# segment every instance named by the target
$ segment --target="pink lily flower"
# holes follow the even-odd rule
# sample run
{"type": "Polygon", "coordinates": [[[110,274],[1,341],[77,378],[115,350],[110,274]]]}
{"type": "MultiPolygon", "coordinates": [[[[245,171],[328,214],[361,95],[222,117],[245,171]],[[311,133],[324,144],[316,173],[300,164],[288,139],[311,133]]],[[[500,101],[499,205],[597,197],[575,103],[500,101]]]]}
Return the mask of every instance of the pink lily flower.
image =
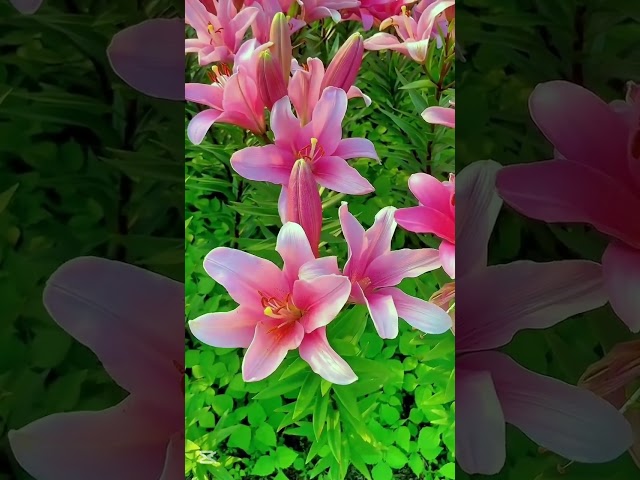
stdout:
{"type": "Polygon", "coordinates": [[[505,422],[514,425],[537,444],[568,459],[584,463],[598,463],[613,460],[629,448],[633,440],[630,426],[623,416],[610,404],[589,391],[525,369],[506,355],[493,350],[508,344],[518,331],[526,329],[544,329],[574,315],[600,307],[606,303],[601,266],[591,261],[573,260],[538,263],[530,261],[518,261],[507,264],[487,266],[487,245],[502,203],[495,190],[495,176],[501,166],[492,161],[474,162],[458,175],[459,220],[457,237],[459,271],[455,286],[464,301],[458,302],[456,318],[462,323],[456,329],[456,346],[457,458],[463,470],[470,474],[494,475],[501,470],[505,461],[505,422]]]}
{"type": "Polygon", "coordinates": [[[606,288],[612,308],[634,333],[640,330],[640,224],[637,220],[640,204],[640,89],[632,85],[629,90],[627,101],[608,104],[583,87],[562,81],[554,81],[538,85],[529,99],[531,116],[544,134],[556,148],[555,159],[524,165],[516,165],[505,168],[498,177],[498,187],[500,194],[508,204],[524,215],[547,222],[588,223],[609,237],[611,241],[602,258],[606,288]]]}
{"type": "Polygon", "coordinates": [[[391,49],[409,57],[419,63],[423,63],[426,59],[429,43],[432,36],[437,35],[436,20],[447,8],[455,4],[455,0],[439,0],[427,6],[423,12],[411,16],[405,6],[402,6],[402,14],[391,17],[381,23],[379,28],[382,30],[389,26],[393,25],[402,42],[395,36],[388,33],[378,33],[365,41],[365,48],[374,51],[391,49]]]}
{"type": "MultiPolygon", "coordinates": [[[[252,25],[252,31],[254,36],[261,45],[270,41],[270,32],[272,21],[277,13],[287,13],[288,9],[284,10],[279,0],[245,0],[245,6],[258,8],[258,12],[252,25]]],[[[297,18],[291,18],[288,20],[290,36],[296,32],[307,24],[302,20],[297,18]]]]}
{"type": "Polygon", "coordinates": [[[129,394],[122,402],[106,410],[57,413],[37,420],[8,434],[9,443],[19,464],[33,477],[44,480],[87,478],[100,480],[153,478],[163,480],[181,479],[184,469],[184,387],[183,383],[184,347],[181,337],[183,333],[184,289],[182,284],[131,265],[92,257],[73,259],[62,266],[50,277],[43,295],[46,308],[56,322],[78,341],[91,349],[99,358],[108,374],[129,394]]]}
{"type": "Polygon", "coordinates": [[[259,135],[263,134],[266,130],[264,111],[265,106],[256,82],[257,63],[261,52],[268,48],[269,44],[258,46],[257,41],[253,39],[244,43],[237,54],[235,63],[232,71],[225,65],[214,66],[210,75],[213,84],[189,83],[185,84],[185,100],[210,107],[195,115],[190,122],[187,129],[188,138],[196,145],[200,144],[209,129],[215,123],[225,123],[238,126],[259,135]]]}
{"type": "Polygon", "coordinates": [[[43,2],[43,0],[11,0],[12,5],[22,14],[33,14],[39,9],[43,2]]]}
{"type": "Polygon", "coordinates": [[[185,53],[197,53],[199,64],[203,66],[216,62],[231,63],[243,42],[244,35],[259,13],[258,9],[254,7],[246,7],[238,11],[231,0],[212,0],[215,7],[216,15],[210,13],[200,0],[185,0],[185,21],[196,31],[197,39],[185,39],[185,53]]]}
{"type": "Polygon", "coordinates": [[[378,25],[383,21],[393,16],[401,13],[402,7],[414,3],[415,0],[362,0],[358,8],[343,10],[342,16],[342,20],[357,21],[361,22],[365,31],[368,31],[374,24],[378,25]]]}
{"type": "Polygon", "coordinates": [[[424,120],[428,123],[432,124],[441,125],[451,128],[455,128],[455,109],[436,106],[426,108],[421,115],[424,120]]]}
{"type": "Polygon", "coordinates": [[[316,260],[303,230],[299,225],[289,222],[279,232],[276,249],[284,261],[283,271],[271,262],[238,250],[222,247],[212,250],[205,259],[204,268],[212,278],[225,287],[239,307],[232,311],[206,314],[189,322],[190,329],[196,338],[209,345],[227,348],[248,348],[242,364],[243,379],[247,382],[259,381],[273,373],[291,350],[298,349],[301,358],[307,362],[316,373],[332,383],[344,385],[357,381],[357,377],[349,366],[332,348],[327,341],[326,326],[337,316],[348,299],[351,288],[349,280],[339,274],[335,256],[316,260]]]}
{"type": "Polygon", "coordinates": [[[331,17],[335,23],[341,22],[342,16],[339,10],[357,8],[360,4],[359,0],[297,0],[297,2],[302,8],[302,17],[307,24],[324,18],[331,17]]]}
{"type": "Polygon", "coordinates": [[[362,138],[342,139],[342,123],[347,107],[347,95],[342,89],[330,87],[325,89],[313,112],[312,119],[306,126],[301,126],[299,121],[292,113],[289,97],[283,97],[274,104],[270,121],[276,144],[257,147],[249,147],[236,152],[231,156],[231,165],[238,174],[250,180],[264,181],[285,186],[289,184],[292,169],[297,160],[303,160],[310,166],[317,183],[331,190],[352,195],[361,195],[373,192],[375,188],[352,167],[348,165],[346,160],[361,157],[378,159],[374,146],[369,140],[362,138]]]}
{"type": "Polygon", "coordinates": [[[441,182],[434,177],[425,173],[412,174],[409,180],[409,188],[419,202],[419,206],[399,209],[395,214],[395,219],[400,226],[409,231],[419,233],[431,233],[442,239],[439,249],[440,259],[444,270],[451,278],[455,279],[455,177],[452,173],[448,181],[441,182]]]}
{"type": "Polygon", "coordinates": [[[344,236],[349,248],[349,256],[344,268],[344,275],[350,279],[352,287],[350,300],[355,303],[366,305],[378,334],[384,339],[396,338],[399,328],[398,319],[402,318],[413,327],[425,333],[436,334],[445,332],[452,327],[451,318],[439,307],[431,303],[408,295],[396,287],[404,278],[414,278],[440,267],[440,263],[437,250],[428,248],[415,250],[407,249],[391,251],[391,240],[397,224],[394,219],[395,207],[385,207],[376,216],[373,226],[366,231],[348,210],[347,202],[343,202],[338,212],[344,236]]]}

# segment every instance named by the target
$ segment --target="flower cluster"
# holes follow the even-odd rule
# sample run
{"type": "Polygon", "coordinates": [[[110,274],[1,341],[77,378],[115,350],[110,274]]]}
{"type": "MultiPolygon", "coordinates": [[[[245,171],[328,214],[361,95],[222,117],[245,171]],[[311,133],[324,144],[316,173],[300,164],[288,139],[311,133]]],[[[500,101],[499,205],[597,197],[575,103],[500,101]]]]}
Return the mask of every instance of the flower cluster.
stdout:
{"type": "MultiPolygon", "coordinates": [[[[296,350],[315,372],[334,384],[350,384],[358,379],[348,364],[329,345],[326,328],[347,304],[365,304],[380,338],[397,337],[400,318],[424,333],[442,333],[452,328],[453,284],[446,285],[433,303],[406,294],[397,287],[400,282],[443,267],[448,275],[454,279],[454,177],[443,183],[427,173],[414,174],[409,183],[421,206],[406,209],[384,208],[376,215],[374,224],[366,231],[350,212],[346,201],[339,208],[339,219],[350,256],[341,269],[335,256],[322,256],[323,207],[319,187],[346,195],[371,195],[375,187],[347,162],[358,157],[381,161],[373,143],[365,138],[343,138],[342,126],[351,98],[361,98],[367,108],[372,100],[355,85],[365,50],[393,49],[424,65],[430,49],[453,46],[453,0],[421,1],[409,12],[410,1],[302,0],[256,0],[237,2],[230,0],[187,0],[186,21],[193,33],[185,42],[185,53],[197,55],[199,67],[206,69],[208,83],[186,83],[185,98],[204,107],[190,121],[186,133],[193,144],[200,144],[214,124],[227,123],[252,132],[263,144],[235,151],[230,162],[234,171],[247,180],[268,182],[282,187],[278,207],[283,226],[278,235],[276,249],[285,264],[282,270],[269,261],[236,249],[221,247],[212,250],[204,261],[205,271],[228,291],[239,306],[231,312],[208,313],[189,322],[192,333],[204,343],[218,347],[247,348],[242,367],[244,381],[258,381],[272,374],[291,350],[296,350]],[[382,30],[393,24],[400,39],[380,32],[366,41],[358,31],[347,38],[327,66],[320,58],[295,59],[292,37],[307,24],[329,17],[336,22],[347,20],[361,21],[365,31],[376,25],[382,30]],[[391,250],[392,237],[398,224],[410,231],[433,234],[443,239],[439,250],[431,248],[391,250]]],[[[453,126],[447,107],[432,107],[422,115],[429,123],[453,126]]]]}

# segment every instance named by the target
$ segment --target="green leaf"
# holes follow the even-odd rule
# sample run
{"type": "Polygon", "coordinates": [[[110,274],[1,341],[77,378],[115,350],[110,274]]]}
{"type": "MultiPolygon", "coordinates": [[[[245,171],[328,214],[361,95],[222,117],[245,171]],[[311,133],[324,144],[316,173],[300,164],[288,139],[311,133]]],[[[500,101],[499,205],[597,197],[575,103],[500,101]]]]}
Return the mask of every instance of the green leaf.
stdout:
{"type": "Polygon", "coordinates": [[[411,434],[409,429],[405,426],[401,426],[396,430],[395,435],[395,443],[406,452],[409,452],[410,446],[411,434]]]}
{"type": "Polygon", "coordinates": [[[233,399],[228,395],[224,394],[222,395],[216,395],[213,399],[211,404],[213,409],[216,414],[221,415],[226,412],[233,411],[233,399]]]}
{"type": "Polygon", "coordinates": [[[372,468],[372,474],[373,480],[393,480],[393,472],[391,468],[387,464],[383,463],[379,463],[372,468]]]}
{"type": "Polygon", "coordinates": [[[412,454],[409,459],[408,465],[416,476],[419,476],[425,469],[425,463],[418,454],[412,454]]]}
{"type": "Polygon", "coordinates": [[[389,425],[395,424],[400,418],[400,414],[397,409],[383,403],[380,407],[380,417],[383,421],[389,425]]]}
{"type": "Polygon", "coordinates": [[[286,469],[290,467],[294,462],[298,456],[297,452],[285,446],[281,446],[276,449],[275,456],[277,465],[279,468],[286,469]]]}
{"type": "Polygon", "coordinates": [[[257,426],[263,423],[267,418],[266,412],[262,406],[257,402],[252,402],[248,407],[248,418],[249,424],[253,426],[257,426]]]}
{"type": "Polygon", "coordinates": [[[351,391],[349,386],[336,385],[333,387],[333,391],[337,397],[338,403],[344,407],[348,413],[356,419],[361,419],[361,415],[356,398],[351,391]]]}
{"type": "Polygon", "coordinates": [[[294,421],[300,418],[307,409],[313,402],[313,401],[318,395],[321,381],[321,377],[314,372],[310,372],[302,386],[294,407],[293,416],[294,421]]]}
{"type": "Polygon", "coordinates": [[[313,427],[316,438],[316,440],[319,440],[325,424],[326,422],[328,408],[330,399],[329,395],[316,397],[316,401],[313,414],[313,427]]]}
{"type": "Polygon", "coordinates": [[[386,463],[394,469],[400,469],[404,467],[407,463],[408,459],[404,453],[398,448],[393,446],[389,446],[386,452],[384,457],[386,463]]]}
{"type": "Polygon", "coordinates": [[[448,479],[455,479],[456,468],[455,467],[455,463],[448,463],[444,465],[439,469],[439,473],[443,476],[448,479]]]}
{"type": "Polygon", "coordinates": [[[243,450],[248,453],[250,453],[251,432],[251,428],[245,425],[238,425],[238,429],[231,434],[227,442],[227,446],[231,448],[239,448],[243,450]]]}
{"type": "Polygon", "coordinates": [[[331,411],[328,415],[327,428],[328,438],[328,442],[331,452],[338,463],[341,463],[342,439],[342,435],[340,421],[340,416],[338,411],[331,411]]]}
{"type": "Polygon", "coordinates": [[[276,470],[276,465],[274,459],[268,456],[263,456],[258,459],[252,470],[252,475],[261,476],[267,476],[272,474],[276,470]]]}
{"type": "MultiPolygon", "coordinates": [[[[0,213],[2,213],[8,206],[11,199],[18,188],[19,184],[15,184],[0,194],[0,213]]],[[[1,98],[0,101],[1,104],[1,98]]]]}
{"type": "Polygon", "coordinates": [[[276,437],[275,431],[271,425],[267,423],[262,423],[258,428],[255,433],[255,439],[261,442],[267,446],[275,447],[277,442],[276,437]]]}

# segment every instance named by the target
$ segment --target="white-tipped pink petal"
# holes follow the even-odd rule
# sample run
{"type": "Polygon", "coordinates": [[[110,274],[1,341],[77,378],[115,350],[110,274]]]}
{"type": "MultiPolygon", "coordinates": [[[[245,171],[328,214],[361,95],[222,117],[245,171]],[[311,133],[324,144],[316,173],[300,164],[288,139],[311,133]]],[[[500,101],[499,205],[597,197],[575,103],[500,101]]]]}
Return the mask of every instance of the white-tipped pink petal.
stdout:
{"type": "Polygon", "coordinates": [[[172,100],[184,100],[184,60],[183,56],[184,24],[180,19],[152,19],[124,29],[115,34],[107,50],[107,55],[114,72],[131,87],[144,94],[154,97],[172,100]],[[148,48],[149,39],[153,39],[154,48],[148,48]]]}
{"type": "Polygon", "coordinates": [[[341,275],[337,262],[337,256],[330,256],[328,257],[322,257],[308,262],[303,265],[302,266],[299,271],[299,279],[304,280],[311,280],[317,277],[325,275],[341,275]]]}
{"type": "Polygon", "coordinates": [[[633,249],[621,243],[613,242],[607,248],[602,259],[605,286],[612,308],[622,321],[629,327],[632,332],[637,333],[640,329],[640,250],[633,249]]]}
{"type": "Polygon", "coordinates": [[[308,280],[297,280],[293,287],[293,301],[298,308],[305,312],[300,321],[307,333],[326,325],[336,318],[346,303],[351,292],[351,283],[347,277],[335,275],[327,275],[308,280]]]}
{"type": "Polygon", "coordinates": [[[248,348],[255,333],[255,327],[259,321],[264,320],[265,317],[261,311],[245,307],[239,307],[234,310],[229,312],[220,312],[204,314],[189,322],[189,327],[193,335],[202,342],[210,346],[228,348],[248,348]]]}
{"type": "Polygon", "coordinates": [[[441,266],[439,253],[437,249],[426,248],[424,249],[402,249],[387,252],[379,256],[374,258],[365,271],[364,275],[369,278],[375,287],[388,287],[397,285],[405,278],[414,278],[427,272],[435,270],[441,266]]]}
{"type": "Polygon", "coordinates": [[[69,479],[82,478],[83,472],[91,472],[91,478],[97,480],[159,478],[163,471],[168,441],[172,433],[165,422],[158,422],[158,417],[164,413],[130,395],[116,406],[100,411],[73,412],[50,415],[37,420],[18,430],[11,430],[8,435],[9,444],[19,464],[33,477],[41,479],[69,479]]]}
{"type": "Polygon", "coordinates": [[[393,49],[398,48],[401,44],[397,37],[391,34],[387,33],[376,33],[371,37],[365,40],[364,45],[365,49],[375,51],[380,50],[393,49]]]}
{"type": "Polygon", "coordinates": [[[231,297],[239,304],[257,308],[261,307],[262,292],[272,297],[280,298],[283,292],[289,292],[288,284],[282,271],[272,262],[242,251],[225,247],[218,247],[210,252],[204,259],[204,269],[212,278],[225,287],[231,297]]]}
{"type": "Polygon", "coordinates": [[[392,339],[397,337],[399,329],[398,318],[398,313],[391,295],[372,293],[368,293],[365,297],[367,306],[378,335],[384,339],[392,339]]]}
{"type": "Polygon", "coordinates": [[[287,222],[286,218],[287,214],[287,199],[288,193],[286,185],[283,185],[280,192],[278,200],[278,212],[280,219],[283,224],[287,222]]]}
{"type": "Polygon", "coordinates": [[[522,367],[504,354],[496,352],[484,352],[464,356],[460,368],[490,372],[506,421],[518,428],[537,444],[565,458],[582,463],[602,463],[614,460],[626,451],[633,444],[633,435],[630,425],[621,413],[612,405],[588,390],[573,386],[553,378],[537,374],[522,367]]]}
{"type": "Polygon", "coordinates": [[[343,235],[347,243],[348,249],[348,259],[344,267],[344,271],[345,275],[349,275],[355,271],[364,271],[367,265],[360,265],[360,259],[363,252],[365,241],[365,230],[353,215],[349,212],[347,203],[343,201],[339,209],[339,217],[343,235]]]}
{"type": "Polygon", "coordinates": [[[231,157],[231,166],[239,175],[250,180],[260,181],[264,181],[276,184],[287,185],[289,180],[294,161],[293,155],[275,145],[267,145],[259,147],[248,147],[235,152],[231,157]]]}
{"type": "Polygon", "coordinates": [[[452,328],[452,321],[450,316],[443,310],[434,304],[418,298],[409,295],[397,288],[392,287],[379,290],[380,294],[392,296],[395,307],[399,317],[403,319],[413,327],[427,334],[441,334],[452,328]]]}
{"type": "Polygon", "coordinates": [[[439,255],[442,266],[444,270],[449,276],[450,278],[455,279],[455,245],[447,241],[443,241],[439,248],[439,255]]]}
{"type": "Polygon", "coordinates": [[[356,169],[352,167],[342,158],[335,156],[324,156],[315,162],[313,166],[313,171],[318,183],[324,187],[337,192],[353,195],[364,195],[373,192],[375,189],[368,180],[361,175],[356,169]]]}
{"type": "Polygon", "coordinates": [[[348,138],[340,141],[333,155],[344,159],[363,158],[369,158],[379,160],[379,158],[372,142],[364,138],[348,138]]]}
{"type": "Polygon", "coordinates": [[[371,98],[362,92],[362,90],[354,85],[355,86],[351,86],[347,92],[347,97],[348,99],[357,98],[362,98],[364,102],[367,107],[371,105],[371,98]]]}
{"type": "Polygon", "coordinates": [[[396,208],[390,206],[382,209],[376,214],[373,225],[365,233],[365,237],[366,241],[368,262],[391,250],[391,241],[397,226],[395,219],[396,208]]]}
{"type": "Polygon", "coordinates": [[[292,288],[298,277],[300,268],[306,263],[311,261],[315,258],[305,232],[299,224],[287,221],[281,229],[277,237],[276,250],[280,255],[284,262],[283,271],[292,288]]]}
{"type": "Polygon", "coordinates": [[[501,471],[506,459],[506,436],[505,421],[501,406],[490,373],[486,371],[471,371],[458,368],[456,372],[456,442],[457,446],[456,455],[461,468],[469,474],[495,475],[501,471]]]}
{"type": "Polygon", "coordinates": [[[222,114],[222,112],[216,109],[207,109],[195,115],[189,123],[187,130],[187,135],[189,139],[193,144],[198,145],[202,142],[209,129],[219,119],[222,114]]]}
{"type": "Polygon", "coordinates": [[[63,264],[49,279],[43,293],[44,305],[55,321],[67,332],[97,355],[109,375],[127,391],[141,395],[149,395],[156,391],[179,391],[179,374],[173,362],[183,359],[182,345],[176,339],[181,333],[177,319],[184,315],[184,288],[182,284],[143,269],[124,263],[93,257],[81,257],[63,264]]]}
{"type": "Polygon", "coordinates": [[[421,116],[427,123],[440,125],[445,126],[451,128],[455,128],[455,109],[436,106],[432,106],[434,107],[429,107],[422,112],[421,116]]]}
{"type": "Polygon", "coordinates": [[[321,327],[310,333],[306,334],[299,348],[300,357],[310,365],[313,371],[331,383],[341,385],[347,385],[356,381],[357,377],[347,362],[338,355],[333,349],[328,342],[325,327],[321,327]]]}
{"type": "Polygon", "coordinates": [[[280,326],[280,322],[266,321],[257,324],[254,337],[244,357],[242,367],[242,374],[245,382],[252,382],[261,380],[272,374],[280,365],[289,351],[299,347],[305,335],[304,329],[300,323],[294,322],[285,326],[280,326]]]}
{"type": "Polygon", "coordinates": [[[602,267],[594,262],[579,260],[568,260],[542,263],[527,261],[518,261],[507,264],[491,266],[470,275],[465,275],[464,280],[457,283],[456,294],[465,300],[456,307],[458,317],[474,319],[457,328],[457,351],[486,350],[500,347],[508,343],[518,331],[526,329],[538,329],[547,328],[574,315],[595,309],[606,303],[602,267]]]}

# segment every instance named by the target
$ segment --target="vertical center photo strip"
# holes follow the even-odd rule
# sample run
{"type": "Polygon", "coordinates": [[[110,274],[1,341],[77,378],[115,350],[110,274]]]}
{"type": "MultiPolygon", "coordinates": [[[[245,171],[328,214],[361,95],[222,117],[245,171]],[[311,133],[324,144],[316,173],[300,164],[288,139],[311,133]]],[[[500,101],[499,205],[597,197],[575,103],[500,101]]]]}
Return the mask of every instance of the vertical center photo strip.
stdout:
{"type": "Polygon", "coordinates": [[[455,8],[454,0],[185,0],[185,478],[197,480],[276,479],[376,480],[453,479],[455,475],[455,8]]]}

